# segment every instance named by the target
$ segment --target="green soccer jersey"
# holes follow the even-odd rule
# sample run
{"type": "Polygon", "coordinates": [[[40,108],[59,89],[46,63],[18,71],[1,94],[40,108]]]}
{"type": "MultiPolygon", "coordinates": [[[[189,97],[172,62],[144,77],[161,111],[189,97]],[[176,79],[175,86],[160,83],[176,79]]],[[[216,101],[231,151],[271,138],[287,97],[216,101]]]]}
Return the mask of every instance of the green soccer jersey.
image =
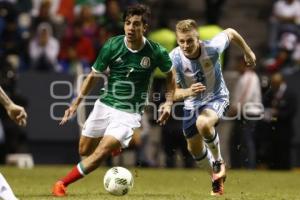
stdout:
{"type": "Polygon", "coordinates": [[[167,72],[171,70],[172,64],[167,51],[157,43],[151,41],[144,38],[144,44],[143,48],[137,51],[133,51],[126,46],[125,35],[114,37],[108,40],[102,48],[95,63],[92,67],[95,72],[103,72],[109,67],[109,73],[107,89],[101,92],[100,101],[109,106],[122,110],[130,112],[141,112],[146,102],[150,85],[150,81],[152,74],[156,67],[159,67],[162,72],[167,72]]]}

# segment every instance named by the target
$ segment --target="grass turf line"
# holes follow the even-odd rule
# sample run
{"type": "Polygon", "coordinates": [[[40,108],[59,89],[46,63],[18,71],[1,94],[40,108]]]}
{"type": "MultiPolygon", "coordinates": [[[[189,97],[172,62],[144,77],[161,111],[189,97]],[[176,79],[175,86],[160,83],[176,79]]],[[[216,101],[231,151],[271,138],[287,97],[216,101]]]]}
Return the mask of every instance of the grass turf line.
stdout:
{"type": "MultiPolygon", "coordinates": [[[[103,177],[107,168],[100,168],[83,179],[73,184],[68,187],[68,196],[62,199],[68,200],[100,200],[190,200],[197,200],[201,199],[206,200],[266,200],[300,200],[300,194],[299,190],[300,182],[300,171],[256,171],[228,170],[225,186],[225,194],[221,197],[212,197],[209,195],[211,188],[210,178],[207,172],[197,169],[190,170],[180,169],[153,169],[129,168],[135,177],[133,190],[129,192],[129,194],[122,197],[115,197],[107,193],[103,187],[103,177]]],[[[59,178],[66,174],[71,168],[71,166],[38,166],[33,169],[23,170],[12,167],[6,167],[0,166],[0,172],[4,175],[18,197],[22,200],[44,200],[61,199],[52,197],[51,192],[52,184],[59,178]]]]}

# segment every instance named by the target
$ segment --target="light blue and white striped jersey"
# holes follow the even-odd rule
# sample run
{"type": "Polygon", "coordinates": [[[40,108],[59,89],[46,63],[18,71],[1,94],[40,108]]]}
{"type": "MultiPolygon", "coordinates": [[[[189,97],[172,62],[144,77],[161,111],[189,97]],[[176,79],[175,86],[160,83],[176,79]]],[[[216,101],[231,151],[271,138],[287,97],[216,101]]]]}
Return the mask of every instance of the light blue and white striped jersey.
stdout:
{"type": "Polygon", "coordinates": [[[177,83],[183,88],[188,88],[194,83],[200,82],[206,86],[206,90],[198,95],[194,97],[189,97],[184,100],[185,109],[190,110],[194,109],[207,103],[221,98],[229,100],[229,92],[227,88],[222,74],[222,70],[219,57],[222,52],[227,48],[229,44],[229,40],[227,34],[223,32],[221,32],[212,39],[207,41],[200,41],[201,50],[201,54],[199,58],[195,59],[189,59],[185,57],[180,47],[177,47],[170,52],[170,56],[174,67],[175,67],[177,76],[177,83]]]}

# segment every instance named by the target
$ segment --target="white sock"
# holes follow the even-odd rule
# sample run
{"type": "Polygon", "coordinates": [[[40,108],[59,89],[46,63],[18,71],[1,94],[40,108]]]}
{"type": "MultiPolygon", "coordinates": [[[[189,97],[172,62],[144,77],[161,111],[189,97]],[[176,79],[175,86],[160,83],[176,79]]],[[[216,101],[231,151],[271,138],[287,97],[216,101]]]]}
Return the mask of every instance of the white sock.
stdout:
{"type": "Polygon", "coordinates": [[[2,198],[4,200],[18,200],[15,196],[11,188],[1,173],[0,174],[0,198],[2,198]]]}
{"type": "Polygon", "coordinates": [[[205,138],[204,140],[208,147],[212,153],[213,156],[215,160],[221,160],[223,159],[221,155],[220,144],[218,133],[215,132],[215,129],[212,134],[212,138],[211,139],[207,139],[205,138]]]}
{"type": "Polygon", "coordinates": [[[193,157],[197,164],[200,168],[204,168],[207,169],[212,167],[212,162],[213,164],[214,159],[212,155],[210,150],[208,149],[206,145],[204,145],[204,147],[202,151],[201,155],[195,156],[194,154],[193,157]]]}

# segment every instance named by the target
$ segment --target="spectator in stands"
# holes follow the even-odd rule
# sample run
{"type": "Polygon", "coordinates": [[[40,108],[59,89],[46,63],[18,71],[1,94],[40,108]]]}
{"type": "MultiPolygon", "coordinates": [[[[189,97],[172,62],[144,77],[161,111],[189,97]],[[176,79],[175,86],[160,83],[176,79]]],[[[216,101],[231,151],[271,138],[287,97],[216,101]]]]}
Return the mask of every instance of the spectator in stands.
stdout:
{"type": "Polygon", "coordinates": [[[40,23],[45,22],[50,23],[53,27],[53,20],[52,15],[53,17],[53,12],[51,12],[51,1],[47,0],[44,0],[40,1],[33,1],[36,2],[32,10],[32,31],[34,33],[40,23]]]}
{"type": "Polygon", "coordinates": [[[67,25],[71,25],[74,21],[75,15],[74,17],[75,1],[77,0],[62,0],[58,1],[60,2],[57,9],[56,14],[57,15],[63,17],[63,18],[67,25]]]}
{"type": "Polygon", "coordinates": [[[75,23],[68,33],[68,34],[65,35],[63,40],[61,44],[61,50],[59,54],[60,62],[60,64],[64,72],[70,73],[74,73],[75,68],[73,67],[76,66],[79,62],[84,68],[88,68],[91,64],[95,58],[95,50],[92,43],[91,39],[83,35],[82,27],[82,23],[75,23]]]}
{"type": "Polygon", "coordinates": [[[255,139],[256,127],[257,121],[261,119],[263,110],[260,82],[258,76],[252,68],[247,67],[243,57],[240,57],[237,59],[238,63],[236,68],[240,75],[235,87],[234,93],[233,93],[231,106],[229,111],[229,115],[236,117],[235,129],[234,134],[232,137],[232,150],[231,159],[232,167],[245,167],[249,169],[256,169],[256,148],[255,139]],[[238,150],[240,155],[236,155],[238,150]],[[240,146],[240,148],[236,147],[240,146]]]}
{"type": "Polygon", "coordinates": [[[289,73],[289,72],[292,66],[293,68],[292,59],[292,54],[296,46],[297,42],[297,35],[293,33],[289,32],[286,32],[281,35],[280,40],[278,43],[278,51],[275,57],[276,58],[268,59],[265,63],[267,71],[267,72],[272,73],[280,71],[285,74],[289,73]]]}
{"type": "Polygon", "coordinates": [[[31,67],[36,70],[53,71],[58,71],[57,62],[57,58],[60,47],[58,40],[55,38],[53,36],[51,25],[45,22],[44,22],[40,24],[39,25],[36,32],[36,36],[30,41],[29,50],[30,57],[31,67]]]}
{"type": "Polygon", "coordinates": [[[104,14],[97,19],[99,26],[97,31],[97,35],[96,40],[94,43],[95,48],[98,52],[102,47],[103,45],[106,41],[108,39],[111,37],[121,34],[123,34],[123,25],[121,13],[120,1],[114,0],[106,0],[105,3],[106,10],[104,14]]]}
{"type": "Polygon", "coordinates": [[[91,38],[92,42],[96,36],[97,32],[97,26],[95,17],[92,13],[92,10],[90,6],[88,5],[83,5],[80,7],[80,11],[78,15],[76,16],[75,23],[80,24],[81,24],[82,34],[87,37],[91,38]]]}
{"type": "Polygon", "coordinates": [[[34,5],[32,12],[32,28],[33,34],[35,31],[40,23],[46,22],[50,24],[52,27],[53,31],[53,35],[57,38],[61,38],[63,33],[64,21],[64,17],[62,16],[57,12],[60,4],[60,1],[45,0],[35,0],[33,5],[34,5]]]}
{"type": "Polygon", "coordinates": [[[94,16],[98,17],[103,15],[106,9],[104,2],[106,0],[76,0],[75,13],[78,13],[81,7],[81,6],[88,5],[92,8],[92,12],[94,16]]]}
{"type": "Polygon", "coordinates": [[[116,0],[106,0],[105,4],[106,6],[106,11],[103,17],[100,18],[100,22],[101,26],[105,28],[110,34],[112,36],[118,35],[124,33],[122,20],[121,9],[118,1],[116,0]]]}
{"type": "Polygon", "coordinates": [[[293,120],[295,116],[297,109],[297,97],[289,88],[285,81],[283,76],[279,73],[274,73],[271,78],[271,91],[266,94],[264,121],[269,125],[269,132],[262,132],[262,134],[268,134],[269,145],[269,155],[268,153],[269,161],[269,167],[272,169],[290,169],[291,165],[290,155],[291,153],[291,140],[294,134],[293,125],[293,120]]]}
{"type": "Polygon", "coordinates": [[[31,14],[34,18],[39,16],[44,17],[51,17],[55,16],[58,7],[61,2],[60,0],[51,1],[53,0],[32,0],[32,5],[31,14]]]}
{"type": "Polygon", "coordinates": [[[273,13],[271,17],[270,23],[271,27],[270,26],[269,40],[269,44],[268,44],[271,56],[272,57],[276,54],[277,50],[277,46],[280,35],[283,32],[289,31],[290,32],[298,32],[298,27],[300,23],[300,2],[297,0],[280,0],[276,2],[275,3],[273,7],[273,13]]]}
{"type": "MultiPolygon", "coordinates": [[[[0,21],[2,21],[0,28],[0,52],[2,57],[1,58],[5,60],[9,60],[14,62],[14,65],[17,69],[23,63],[23,59],[22,58],[26,55],[26,51],[23,51],[23,49],[26,49],[26,43],[22,38],[19,31],[18,26],[17,20],[18,18],[18,14],[19,14],[13,4],[12,4],[8,2],[0,2],[0,8],[1,12],[0,17],[0,21]]],[[[0,61],[3,62],[3,60],[0,61]]]]}

